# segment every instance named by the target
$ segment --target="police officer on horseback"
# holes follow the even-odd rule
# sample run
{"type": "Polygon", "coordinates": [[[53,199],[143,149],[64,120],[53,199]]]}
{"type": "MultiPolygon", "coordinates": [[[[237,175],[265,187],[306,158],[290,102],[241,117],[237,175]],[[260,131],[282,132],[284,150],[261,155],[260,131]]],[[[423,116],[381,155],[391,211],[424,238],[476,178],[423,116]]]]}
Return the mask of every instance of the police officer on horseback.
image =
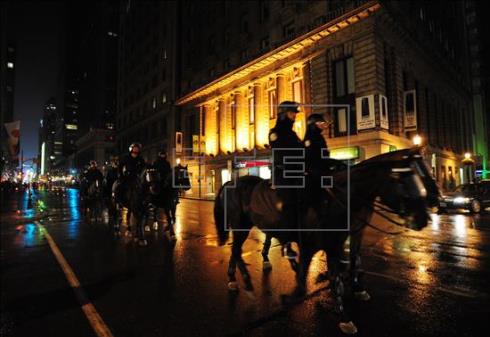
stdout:
{"type": "Polygon", "coordinates": [[[311,114],[307,120],[307,129],[304,140],[305,152],[305,170],[307,175],[305,196],[309,205],[314,205],[326,199],[323,188],[330,185],[331,181],[328,181],[329,171],[331,165],[331,161],[329,157],[330,153],[325,139],[322,132],[328,128],[330,124],[326,121],[322,115],[318,114],[311,114]]]}
{"type": "Polygon", "coordinates": [[[113,191],[114,185],[118,178],[118,161],[117,157],[111,157],[110,165],[107,169],[106,172],[104,188],[104,195],[109,214],[109,222],[116,226],[117,220],[117,209],[114,203],[113,195],[113,191]]]}
{"type": "Polygon", "coordinates": [[[140,153],[142,147],[140,143],[132,143],[129,148],[129,154],[125,155],[120,161],[118,167],[118,175],[120,179],[125,180],[139,177],[142,173],[146,166],[145,160],[141,157],[140,153]]]}
{"type": "Polygon", "coordinates": [[[170,164],[167,158],[167,152],[165,151],[160,151],[158,155],[158,157],[153,164],[153,168],[156,169],[159,175],[162,182],[167,182],[168,176],[172,173],[172,169],[170,164]]]}
{"type": "Polygon", "coordinates": [[[91,160],[88,169],[83,173],[83,177],[87,184],[87,186],[89,186],[93,183],[98,183],[101,187],[104,179],[102,172],[98,169],[97,163],[95,160],[91,160]]]}
{"type": "Polygon", "coordinates": [[[299,104],[292,101],[284,101],[279,104],[277,120],[275,127],[270,130],[269,137],[269,142],[272,150],[273,160],[273,186],[277,191],[282,201],[282,208],[280,214],[280,228],[299,228],[299,210],[298,204],[300,195],[299,190],[304,187],[304,176],[301,177],[304,166],[304,146],[293,129],[296,115],[299,111],[299,104]]]}

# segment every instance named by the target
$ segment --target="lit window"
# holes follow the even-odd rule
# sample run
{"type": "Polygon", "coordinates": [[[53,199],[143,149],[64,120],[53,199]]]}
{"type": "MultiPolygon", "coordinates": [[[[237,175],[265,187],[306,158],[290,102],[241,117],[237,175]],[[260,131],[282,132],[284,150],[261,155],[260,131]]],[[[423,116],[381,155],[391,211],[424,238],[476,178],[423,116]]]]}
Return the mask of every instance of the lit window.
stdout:
{"type": "Polygon", "coordinates": [[[163,52],[163,59],[167,59],[167,52],[165,49],[163,52]]]}
{"type": "Polygon", "coordinates": [[[155,109],[156,109],[157,103],[156,102],[156,98],[154,97],[152,101],[152,108],[155,109]]]}
{"type": "Polygon", "coordinates": [[[337,115],[338,121],[338,129],[339,133],[343,133],[347,132],[347,117],[346,110],[345,108],[342,108],[338,109],[338,117],[337,115]]]}
{"type": "Polygon", "coordinates": [[[162,96],[162,104],[165,104],[167,101],[167,97],[166,93],[163,93],[162,96]]]}
{"type": "Polygon", "coordinates": [[[15,68],[14,67],[14,63],[12,62],[7,62],[7,67],[11,69],[15,68]]]}

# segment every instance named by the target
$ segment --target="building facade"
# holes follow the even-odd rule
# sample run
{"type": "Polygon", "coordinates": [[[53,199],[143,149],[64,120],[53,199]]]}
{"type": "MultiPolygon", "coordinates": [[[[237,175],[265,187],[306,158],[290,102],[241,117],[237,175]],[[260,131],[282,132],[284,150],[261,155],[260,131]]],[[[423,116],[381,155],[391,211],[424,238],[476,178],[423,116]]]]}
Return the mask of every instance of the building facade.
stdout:
{"type": "Polygon", "coordinates": [[[307,2],[299,1],[250,1],[232,6],[228,3],[183,3],[182,47],[183,55],[189,55],[182,71],[182,95],[176,103],[182,108],[176,126],[176,150],[178,158],[189,165],[193,187],[190,194],[202,198],[212,198],[220,186],[234,175],[254,174],[270,177],[270,152],[268,148],[268,132],[275,124],[278,103],[285,100],[294,100],[304,104],[293,128],[301,138],[305,133],[305,118],[312,113],[321,113],[334,122],[325,135],[333,157],[355,163],[382,153],[413,146],[414,137],[419,136],[426,147],[426,160],[441,188],[449,189],[472,178],[462,162],[463,154],[474,149],[475,121],[471,83],[465,2],[340,1],[307,2]],[[185,19],[197,24],[186,26],[185,19]]]}
{"type": "Polygon", "coordinates": [[[105,141],[115,144],[114,137],[115,123],[118,49],[119,9],[118,4],[107,1],[101,1],[88,6],[84,4],[71,3],[67,4],[67,19],[66,50],[64,71],[65,83],[63,114],[64,120],[64,154],[67,159],[65,167],[68,169],[80,167],[87,164],[90,159],[85,163],[74,161],[74,158],[84,158],[85,149],[79,150],[76,145],[79,140],[93,134],[97,130],[107,130],[112,136],[105,141]]]}
{"type": "Polygon", "coordinates": [[[113,152],[114,142],[115,137],[114,130],[102,129],[91,129],[90,131],[78,139],[76,143],[77,151],[74,157],[74,167],[80,170],[87,166],[91,160],[95,160],[97,162],[98,166],[102,168],[105,164],[109,162],[113,152]]]}
{"type": "Polygon", "coordinates": [[[63,129],[64,125],[61,111],[58,108],[55,98],[51,98],[46,102],[42,119],[40,120],[39,137],[39,142],[38,173],[41,175],[51,174],[60,168],[60,162],[64,161],[63,152],[63,129]]]}
{"type": "Polygon", "coordinates": [[[121,11],[120,25],[118,86],[117,90],[118,104],[116,119],[117,137],[116,153],[120,155],[127,153],[129,145],[134,142],[139,142],[143,145],[142,154],[145,159],[150,162],[155,160],[159,151],[166,150],[171,156],[174,145],[173,141],[175,107],[177,73],[176,75],[176,52],[179,42],[176,38],[178,1],[146,2],[123,1],[121,11]]]}
{"type": "MultiPolygon", "coordinates": [[[[15,42],[12,38],[12,34],[6,22],[10,4],[3,1],[0,5],[0,128],[3,138],[4,127],[4,123],[8,123],[13,122],[14,112],[15,75],[16,65],[16,46],[15,42]]],[[[5,168],[14,169],[19,163],[12,158],[9,152],[7,144],[2,137],[2,143],[0,146],[0,175],[5,168]]]]}

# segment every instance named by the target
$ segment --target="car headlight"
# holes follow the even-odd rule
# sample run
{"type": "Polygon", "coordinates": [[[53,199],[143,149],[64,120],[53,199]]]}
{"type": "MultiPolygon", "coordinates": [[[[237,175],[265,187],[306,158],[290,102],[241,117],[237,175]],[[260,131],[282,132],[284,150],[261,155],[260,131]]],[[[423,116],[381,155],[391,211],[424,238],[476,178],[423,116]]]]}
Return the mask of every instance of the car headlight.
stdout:
{"type": "Polygon", "coordinates": [[[466,197],[457,197],[454,199],[454,203],[457,204],[465,204],[470,202],[470,198],[466,197]]]}

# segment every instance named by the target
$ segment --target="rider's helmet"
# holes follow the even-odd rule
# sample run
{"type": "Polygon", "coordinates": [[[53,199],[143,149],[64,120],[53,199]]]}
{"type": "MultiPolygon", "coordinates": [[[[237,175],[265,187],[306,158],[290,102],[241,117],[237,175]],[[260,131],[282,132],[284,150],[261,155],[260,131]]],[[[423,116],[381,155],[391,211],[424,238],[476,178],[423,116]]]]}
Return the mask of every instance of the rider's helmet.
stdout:
{"type": "Polygon", "coordinates": [[[129,147],[129,151],[131,154],[135,153],[137,157],[138,154],[139,156],[140,151],[142,147],[143,146],[139,143],[135,142],[136,143],[132,143],[129,147]],[[139,151],[135,151],[136,147],[138,150],[139,151]]]}
{"type": "Polygon", "coordinates": [[[329,124],[321,114],[315,113],[309,116],[307,120],[307,128],[312,131],[317,129],[322,130],[327,128],[329,124]]]}
{"type": "Polygon", "coordinates": [[[286,114],[286,112],[291,112],[298,113],[300,112],[298,103],[293,101],[282,101],[278,106],[278,116],[281,118],[285,118],[286,114]]]}

